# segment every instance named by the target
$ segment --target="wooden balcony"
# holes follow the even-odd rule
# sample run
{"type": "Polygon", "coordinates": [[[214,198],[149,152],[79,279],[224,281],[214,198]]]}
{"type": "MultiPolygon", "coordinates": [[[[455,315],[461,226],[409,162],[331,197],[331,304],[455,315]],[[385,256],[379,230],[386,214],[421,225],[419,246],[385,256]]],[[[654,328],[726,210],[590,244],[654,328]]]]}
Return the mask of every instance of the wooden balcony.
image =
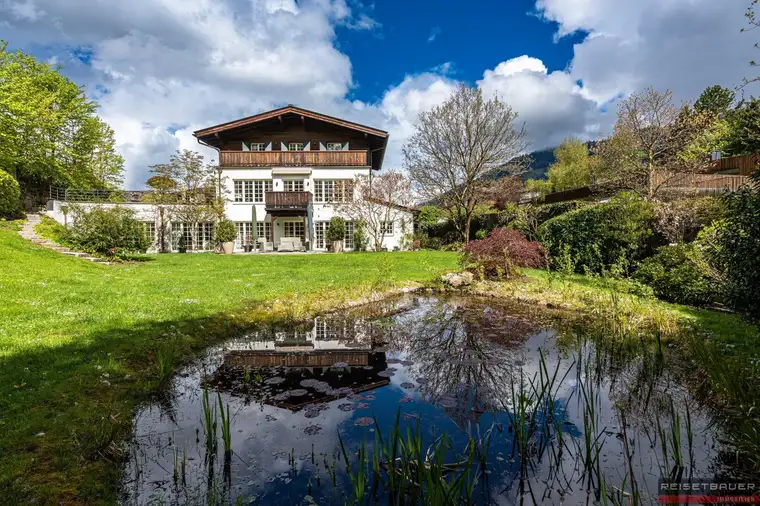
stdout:
{"type": "Polygon", "coordinates": [[[312,200],[312,193],[304,191],[302,192],[265,192],[265,207],[267,211],[286,211],[290,210],[299,211],[305,211],[312,200]]]}
{"type": "Polygon", "coordinates": [[[353,150],[349,151],[220,151],[220,167],[267,167],[280,166],[284,167],[291,166],[368,166],[368,152],[364,150],[353,150]]]}

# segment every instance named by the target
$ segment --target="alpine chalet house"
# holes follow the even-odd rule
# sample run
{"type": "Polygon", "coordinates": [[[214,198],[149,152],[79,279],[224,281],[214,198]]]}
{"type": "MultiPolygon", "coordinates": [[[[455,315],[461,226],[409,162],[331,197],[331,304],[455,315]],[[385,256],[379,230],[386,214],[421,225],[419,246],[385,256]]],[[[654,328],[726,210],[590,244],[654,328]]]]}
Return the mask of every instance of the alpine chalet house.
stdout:
{"type": "MultiPolygon", "coordinates": [[[[200,143],[217,150],[225,198],[225,216],[237,225],[236,252],[253,247],[260,251],[327,250],[326,232],[331,218],[343,215],[347,222],[343,248],[353,250],[355,223],[342,213],[341,204],[355,197],[352,185],[358,175],[369,175],[381,169],[389,134],[384,131],[289,105],[278,109],[196,131],[194,135],[200,143]]],[[[47,214],[62,224],[67,223],[66,206],[74,201],[83,208],[125,206],[132,209],[153,241],[152,252],[157,249],[158,212],[156,206],[145,201],[145,191],[121,192],[125,198],[121,203],[109,203],[106,195],[89,195],[94,192],[59,189],[51,193],[47,214]]],[[[189,252],[214,250],[214,223],[184,223],[171,221],[168,225],[167,248],[178,252],[182,236],[189,252]]],[[[393,214],[405,218],[385,224],[383,247],[388,250],[401,249],[403,236],[412,231],[413,215],[405,210],[393,214]]]]}
{"type": "MultiPolygon", "coordinates": [[[[227,194],[226,216],[237,225],[236,249],[241,250],[255,238],[257,243],[276,250],[293,239],[313,250],[327,250],[325,235],[330,219],[341,214],[340,204],[354,197],[353,182],[357,175],[368,175],[381,169],[388,138],[388,132],[289,105],[278,109],[196,131],[194,135],[200,143],[218,150],[220,167],[227,194]]],[[[397,249],[407,228],[411,229],[411,214],[406,223],[388,223],[383,246],[389,250],[397,249]]],[[[344,247],[352,250],[355,224],[347,219],[344,247]]]]}

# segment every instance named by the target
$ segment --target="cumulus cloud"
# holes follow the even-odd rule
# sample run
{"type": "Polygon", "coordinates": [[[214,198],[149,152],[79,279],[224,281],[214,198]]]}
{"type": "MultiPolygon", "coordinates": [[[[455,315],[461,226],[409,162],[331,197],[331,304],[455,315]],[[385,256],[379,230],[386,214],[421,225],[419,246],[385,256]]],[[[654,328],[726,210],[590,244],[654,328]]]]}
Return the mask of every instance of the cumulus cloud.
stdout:
{"type": "MultiPolygon", "coordinates": [[[[177,148],[197,149],[215,158],[215,152],[200,147],[190,133],[196,129],[291,103],[388,130],[391,134],[386,165],[401,166],[401,147],[413,132],[419,113],[443,102],[459,83],[452,77],[452,61],[391,85],[377,102],[364,102],[347,98],[355,86],[350,59],[339,48],[335,28],[372,31],[381,28],[371,8],[356,0],[133,0],[129,2],[94,2],[87,0],[0,0],[0,22],[6,39],[44,59],[58,62],[101,103],[100,113],[114,128],[118,145],[127,162],[127,186],[139,187],[147,177],[148,165],[164,161],[177,148]]],[[[484,71],[475,82],[487,95],[497,95],[518,110],[534,149],[552,147],[571,134],[587,140],[608,133],[614,120],[614,102],[621,97],[650,85],[673,90],[680,100],[692,99],[709,84],[737,85],[751,70],[747,62],[754,57],[752,36],[740,33],[746,0],[536,0],[536,13],[557,26],[557,38],[579,31],[588,35],[574,47],[574,57],[566,69],[549,71],[543,61],[530,56],[505,55],[502,62],[484,71]]],[[[429,35],[434,39],[441,31],[434,29],[429,35]]]]}

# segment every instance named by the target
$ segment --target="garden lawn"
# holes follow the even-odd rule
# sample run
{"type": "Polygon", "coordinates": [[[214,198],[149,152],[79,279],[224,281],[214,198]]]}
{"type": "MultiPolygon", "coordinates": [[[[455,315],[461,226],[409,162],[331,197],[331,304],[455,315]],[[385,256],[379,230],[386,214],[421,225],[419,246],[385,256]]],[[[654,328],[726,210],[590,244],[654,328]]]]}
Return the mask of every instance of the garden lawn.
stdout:
{"type": "Polygon", "coordinates": [[[128,434],[135,406],[157,395],[178,367],[208,345],[257,324],[303,318],[309,314],[337,307],[341,303],[417,282],[428,282],[442,271],[457,267],[456,254],[443,252],[404,252],[322,255],[253,255],[175,254],[148,257],[146,262],[104,266],[65,256],[33,245],[6,228],[0,228],[0,504],[19,504],[36,498],[37,504],[82,503],[115,503],[124,435],[128,434]]]}

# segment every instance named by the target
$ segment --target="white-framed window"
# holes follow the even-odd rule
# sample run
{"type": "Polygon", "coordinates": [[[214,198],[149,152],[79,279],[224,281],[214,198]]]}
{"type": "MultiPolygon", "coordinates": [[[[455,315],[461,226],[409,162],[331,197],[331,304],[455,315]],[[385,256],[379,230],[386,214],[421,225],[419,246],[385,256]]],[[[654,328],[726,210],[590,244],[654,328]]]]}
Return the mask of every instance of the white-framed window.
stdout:
{"type": "Polygon", "coordinates": [[[266,143],[250,143],[250,151],[265,151],[266,147],[266,143]]]}
{"type": "Polygon", "coordinates": [[[288,151],[303,151],[304,149],[304,143],[302,142],[290,142],[288,145],[288,151]]]}
{"type": "Polygon", "coordinates": [[[268,242],[272,242],[272,228],[271,230],[272,222],[263,222],[259,221],[257,224],[257,234],[258,238],[265,238],[268,242]]]}
{"type": "Polygon", "coordinates": [[[319,249],[326,249],[326,243],[325,239],[326,235],[326,231],[329,224],[329,222],[323,221],[314,222],[315,243],[314,248],[319,249]]]}
{"type": "Polygon", "coordinates": [[[251,222],[236,222],[237,236],[235,240],[235,249],[242,249],[244,245],[250,244],[249,240],[251,236],[251,222]]]}
{"type": "Polygon", "coordinates": [[[392,235],[394,232],[394,222],[392,221],[385,221],[381,223],[380,228],[380,233],[383,234],[387,234],[392,235]]]}
{"type": "Polygon", "coordinates": [[[318,203],[339,202],[348,202],[353,200],[353,180],[314,180],[314,201],[318,203]]]}
{"type": "Polygon", "coordinates": [[[172,248],[175,252],[180,249],[180,243],[184,241],[184,246],[187,251],[206,251],[214,249],[214,223],[208,222],[194,223],[172,222],[172,248]]]}
{"type": "Polygon", "coordinates": [[[151,247],[156,245],[156,223],[153,221],[143,222],[143,232],[148,242],[151,247]]]}
{"type": "Polygon", "coordinates": [[[304,192],[304,180],[303,179],[299,180],[283,180],[283,190],[289,192],[304,192]]]}
{"type": "Polygon", "coordinates": [[[326,143],[326,149],[329,151],[339,151],[343,150],[343,143],[337,142],[330,142],[326,143]]]}
{"type": "Polygon", "coordinates": [[[264,192],[271,192],[273,188],[272,184],[272,180],[233,180],[234,194],[234,202],[239,203],[264,203],[264,192]]]}
{"type": "Polygon", "coordinates": [[[353,221],[346,221],[345,225],[344,248],[347,249],[354,249],[354,233],[355,227],[353,221]]]}
{"type": "MultiPolygon", "coordinates": [[[[253,237],[252,222],[236,222],[237,231],[238,233],[235,242],[235,248],[241,249],[246,245],[259,246],[253,242],[253,237]]],[[[271,222],[260,222],[256,222],[256,241],[261,238],[266,239],[267,242],[271,242],[271,222]]]]}
{"type": "Polygon", "coordinates": [[[304,224],[301,220],[297,222],[283,222],[284,237],[291,238],[305,238],[305,229],[304,224]]]}

